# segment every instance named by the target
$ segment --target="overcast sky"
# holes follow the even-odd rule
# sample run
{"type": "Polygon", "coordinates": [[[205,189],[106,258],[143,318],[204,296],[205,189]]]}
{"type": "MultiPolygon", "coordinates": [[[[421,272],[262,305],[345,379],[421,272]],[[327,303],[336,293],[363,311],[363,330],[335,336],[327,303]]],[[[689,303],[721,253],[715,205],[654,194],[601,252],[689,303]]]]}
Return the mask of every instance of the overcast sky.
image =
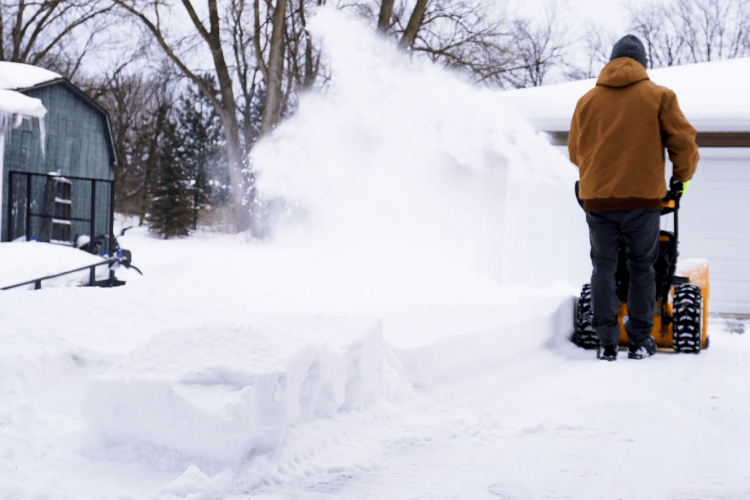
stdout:
{"type": "MultiPolygon", "coordinates": [[[[583,20],[589,19],[612,30],[616,35],[621,36],[627,34],[627,27],[629,15],[625,5],[626,1],[616,0],[557,0],[562,5],[568,5],[568,15],[574,19],[583,20]]],[[[515,0],[520,10],[528,15],[540,11],[549,0],[515,0]]],[[[627,0],[630,4],[640,5],[658,2],[660,0],[627,0]]]]}
{"type": "Polygon", "coordinates": [[[575,15],[576,10],[582,18],[587,17],[610,28],[618,34],[626,34],[628,18],[628,13],[626,9],[619,0],[568,0],[571,7],[571,14],[575,15]]]}
{"type": "MultiPolygon", "coordinates": [[[[569,30],[564,36],[572,41],[578,40],[568,50],[567,61],[584,69],[589,63],[589,55],[588,50],[583,40],[587,23],[591,21],[603,30],[601,39],[614,41],[631,32],[628,28],[630,15],[625,4],[629,4],[638,7],[670,0],[510,0],[508,6],[522,16],[531,19],[543,15],[545,7],[552,2],[558,2],[558,18],[569,30]]],[[[553,70],[545,78],[545,84],[557,83],[566,81],[569,77],[557,70],[553,70]]],[[[604,63],[595,63],[592,69],[594,76],[599,72],[604,63]]],[[[609,46],[606,51],[612,50],[609,46]]]]}

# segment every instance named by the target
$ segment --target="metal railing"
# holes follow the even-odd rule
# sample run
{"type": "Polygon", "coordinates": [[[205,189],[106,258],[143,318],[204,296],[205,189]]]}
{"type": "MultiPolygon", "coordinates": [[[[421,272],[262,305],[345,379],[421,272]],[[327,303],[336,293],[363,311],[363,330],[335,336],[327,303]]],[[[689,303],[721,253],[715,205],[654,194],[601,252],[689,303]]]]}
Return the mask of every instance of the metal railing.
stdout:
{"type": "Polygon", "coordinates": [[[42,288],[42,281],[51,279],[78,272],[89,269],[89,283],[85,286],[111,287],[123,285],[125,282],[118,280],[114,275],[114,269],[121,264],[128,268],[132,267],[140,273],[140,270],[131,265],[127,259],[123,257],[113,256],[101,262],[56,274],[23,282],[13,285],[0,288],[0,290],[7,290],[27,285],[34,284],[34,290],[38,290],[42,288]],[[110,265],[110,274],[108,279],[96,281],[96,268],[104,265],[110,265]]]}

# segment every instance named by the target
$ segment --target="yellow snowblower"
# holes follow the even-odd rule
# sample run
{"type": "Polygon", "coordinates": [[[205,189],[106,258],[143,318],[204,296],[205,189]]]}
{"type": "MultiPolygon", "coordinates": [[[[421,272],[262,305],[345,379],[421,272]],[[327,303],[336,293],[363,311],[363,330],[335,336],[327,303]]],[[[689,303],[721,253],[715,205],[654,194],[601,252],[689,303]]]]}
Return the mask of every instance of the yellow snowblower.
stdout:
{"type": "MultiPolygon", "coordinates": [[[[709,263],[701,259],[682,261],[678,267],[678,215],[681,195],[679,183],[670,182],[670,189],[664,200],[661,215],[673,214],[673,231],[660,230],[660,253],[655,268],[657,302],[652,333],[658,347],[672,349],[677,353],[698,353],[709,346],[708,333],[709,263]]],[[[586,283],[576,304],[576,329],[572,338],[574,344],[587,349],[596,349],[599,345],[598,337],[592,326],[591,285],[586,283]]],[[[620,242],[618,268],[616,274],[616,289],[620,304],[618,319],[620,326],[619,345],[628,345],[629,341],[624,326],[627,316],[627,300],[629,277],[626,262],[625,242],[622,238],[620,242]]],[[[579,196],[579,187],[576,181],[575,189],[579,204],[584,205],[579,196]]]]}

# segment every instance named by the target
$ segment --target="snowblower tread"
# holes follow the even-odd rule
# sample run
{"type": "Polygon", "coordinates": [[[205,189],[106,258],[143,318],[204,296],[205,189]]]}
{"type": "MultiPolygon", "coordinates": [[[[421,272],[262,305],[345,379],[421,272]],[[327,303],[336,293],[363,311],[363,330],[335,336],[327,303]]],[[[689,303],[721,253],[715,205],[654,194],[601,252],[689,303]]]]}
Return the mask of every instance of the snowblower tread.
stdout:
{"type": "Polygon", "coordinates": [[[692,284],[680,284],[675,287],[673,303],[673,342],[674,351],[680,353],[699,353],[701,349],[702,333],[702,296],[700,288],[692,284]]]}
{"type": "Polygon", "coordinates": [[[599,345],[598,337],[592,326],[593,314],[591,299],[591,284],[585,284],[582,288],[581,294],[577,305],[576,320],[576,331],[573,338],[575,344],[586,349],[597,349],[599,345]]]}

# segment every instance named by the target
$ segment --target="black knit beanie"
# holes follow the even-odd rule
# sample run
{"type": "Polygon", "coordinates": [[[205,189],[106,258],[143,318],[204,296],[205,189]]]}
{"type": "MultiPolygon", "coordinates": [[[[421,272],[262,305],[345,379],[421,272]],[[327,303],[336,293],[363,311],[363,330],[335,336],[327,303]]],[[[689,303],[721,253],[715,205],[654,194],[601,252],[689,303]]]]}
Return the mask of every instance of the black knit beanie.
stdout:
{"type": "Polygon", "coordinates": [[[647,59],[644,47],[640,40],[635,35],[628,34],[615,43],[611,54],[610,61],[620,57],[629,57],[639,62],[645,67],[647,67],[647,59]]]}

